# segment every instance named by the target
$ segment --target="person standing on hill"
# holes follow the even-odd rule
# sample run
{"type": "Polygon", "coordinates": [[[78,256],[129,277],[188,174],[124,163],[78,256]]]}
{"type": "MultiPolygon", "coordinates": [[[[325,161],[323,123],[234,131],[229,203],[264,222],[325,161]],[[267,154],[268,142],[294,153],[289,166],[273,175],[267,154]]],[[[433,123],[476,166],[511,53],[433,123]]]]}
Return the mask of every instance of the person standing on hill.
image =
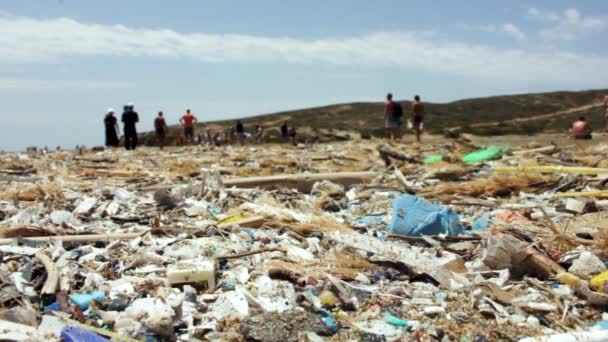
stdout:
{"type": "Polygon", "coordinates": [[[416,141],[420,143],[420,136],[423,130],[425,110],[424,106],[420,99],[420,95],[415,95],[413,104],[412,105],[411,121],[412,127],[416,135],[416,141]]]}
{"type": "Polygon", "coordinates": [[[391,93],[387,93],[386,100],[384,108],[384,116],[385,128],[391,141],[395,139],[396,134],[399,127],[399,119],[396,114],[397,109],[397,105],[392,100],[393,97],[391,93]]]}
{"type": "Polygon", "coordinates": [[[110,108],[107,113],[104,119],[105,129],[105,135],[106,139],[105,144],[109,147],[117,147],[119,144],[118,133],[117,133],[119,129],[118,125],[118,121],[114,114],[114,110],[110,108]]]}
{"type": "Polygon", "coordinates": [[[168,129],[167,125],[164,118],[163,113],[162,111],[159,111],[157,116],[154,122],[155,131],[158,138],[159,139],[160,149],[163,150],[165,142],[165,140],[168,129]]]}
{"type": "Polygon", "coordinates": [[[245,133],[243,124],[242,123],[239,119],[236,124],[236,129],[237,139],[240,145],[243,145],[244,143],[244,133],[245,133]]]}
{"type": "Polygon", "coordinates": [[[281,127],[280,126],[281,137],[284,142],[288,140],[289,134],[287,121],[284,121],[281,127]]]}
{"type": "Polygon", "coordinates": [[[185,114],[184,114],[180,120],[180,122],[184,128],[184,136],[186,140],[188,143],[192,143],[194,139],[194,126],[197,122],[197,118],[191,113],[190,109],[187,109],[185,114]]]}
{"type": "Polygon", "coordinates": [[[125,148],[128,150],[135,150],[137,146],[137,134],[136,125],[139,121],[138,113],[134,111],[134,104],[130,103],[124,107],[124,111],[122,115],[122,121],[124,126],[124,130],[125,148]]]}

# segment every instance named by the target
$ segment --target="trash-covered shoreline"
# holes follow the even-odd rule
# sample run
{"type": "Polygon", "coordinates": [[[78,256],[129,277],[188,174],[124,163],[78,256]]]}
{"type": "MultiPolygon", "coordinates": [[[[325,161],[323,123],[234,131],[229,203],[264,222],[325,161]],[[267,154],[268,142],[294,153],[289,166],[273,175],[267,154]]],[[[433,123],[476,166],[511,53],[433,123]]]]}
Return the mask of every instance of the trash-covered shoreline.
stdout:
{"type": "Polygon", "coordinates": [[[256,146],[144,148],[133,151],[99,149],[79,151],[0,153],[0,340],[101,341],[109,340],[184,341],[598,341],[608,340],[608,268],[608,194],[601,183],[608,178],[608,142],[579,147],[567,141],[549,145],[482,146],[462,139],[422,144],[387,144],[379,140],[358,140],[340,143],[290,146],[275,144],[256,146]]]}

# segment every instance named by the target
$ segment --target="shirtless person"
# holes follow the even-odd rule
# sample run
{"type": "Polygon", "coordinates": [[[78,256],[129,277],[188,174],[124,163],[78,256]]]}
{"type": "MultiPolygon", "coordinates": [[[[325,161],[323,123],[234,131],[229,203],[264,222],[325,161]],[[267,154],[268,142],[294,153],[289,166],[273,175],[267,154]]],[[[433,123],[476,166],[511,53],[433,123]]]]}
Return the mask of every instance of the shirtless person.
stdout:
{"type": "Polygon", "coordinates": [[[385,128],[391,141],[395,139],[396,134],[399,127],[399,118],[396,116],[395,109],[396,106],[392,99],[393,97],[391,93],[387,93],[384,109],[384,114],[385,128]]]}
{"type": "Polygon", "coordinates": [[[413,102],[412,107],[411,121],[413,130],[415,131],[416,137],[417,142],[420,142],[420,136],[422,132],[423,128],[424,117],[425,111],[424,106],[420,99],[420,95],[416,95],[413,102]]]}
{"type": "Polygon", "coordinates": [[[575,139],[592,139],[591,130],[589,126],[589,125],[584,116],[580,116],[577,120],[573,122],[572,127],[570,131],[572,135],[575,139]]]}

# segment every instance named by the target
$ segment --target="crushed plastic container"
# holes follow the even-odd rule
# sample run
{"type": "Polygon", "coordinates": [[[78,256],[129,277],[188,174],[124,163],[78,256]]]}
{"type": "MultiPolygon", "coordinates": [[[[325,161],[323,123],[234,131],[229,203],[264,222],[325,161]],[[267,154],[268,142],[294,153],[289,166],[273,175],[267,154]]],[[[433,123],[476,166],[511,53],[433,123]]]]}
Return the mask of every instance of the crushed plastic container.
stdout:
{"type": "Polygon", "coordinates": [[[462,159],[465,164],[473,164],[479,162],[490,160],[499,159],[505,151],[505,147],[497,145],[492,145],[487,148],[465,155],[462,159]]]}
{"type": "Polygon", "coordinates": [[[110,340],[103,337],[93,332],[80,328],[76,327],[66,326],[62,331],[60,336],[63,342],[109,342],[110,340]]]}
{"type": "Polygon", "coordinates": [[[90,292],[73,294],[70,297],[70,301],[74,304],[79,306],[83,310],[87,310],[93,300],[101,302],[105,299],[105,293],[102,291],[94,291],[90,292]]]}
{"type": "Polygon", "coordinates": [[[414,196],[405,194],[398,197],[393,201],[393,219],[389,229],[389,233],[393,234],[409,236],[418,236],[425,235],[429,236],[443,234],[451,236],[456,236],[462,234],[464,230],[464,226],[460,221],[457,213],[453,209],[432,203],[424,199],[414,196]]]}
{"type": "Polygon", "coordinates": [[[169,265],[167,268],[167,278],[171,284],[193,283],[201,286],[206,289],[212,289],[216,287],[215,272],[215,263],[209,260],[202,260],[188,260],[169,265]]]}

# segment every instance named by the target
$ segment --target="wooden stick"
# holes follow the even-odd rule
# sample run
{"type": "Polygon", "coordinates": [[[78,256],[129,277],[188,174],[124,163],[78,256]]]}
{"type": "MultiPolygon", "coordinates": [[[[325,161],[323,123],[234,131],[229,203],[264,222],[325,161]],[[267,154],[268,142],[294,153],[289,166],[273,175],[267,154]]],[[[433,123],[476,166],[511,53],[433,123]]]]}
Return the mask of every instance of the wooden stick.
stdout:
{"type": "Polygon", "coordinates": [[[377,176],[379,173],[367,171],[363,172],[323,173],[311,174],[283,175],[263,177],[236,178],[223,180],[225,187],[250,188],[255,188],[257,187],[265,189],[276,187],[280,187],[295,188],[302,192],[310,192],[314,183],[325,180],[346,186],[357,184],[365,183],[377,176]]]}
{"type": "Polygon", "coordinates": [[[498,167],[493,169],[493,172],[501,174],[508,173],[556,173],[573,174],[596,175],[604,173],[608,173],[608,168],[577,167],[551,166],[522,166],[520,167],[498,167]]]}
{"type": "MultiPolygon", "coordinates": [[[[147,232],[133,233],[111,234],[98,234],[76,235],[51,236],[39,237],[35,237],[23,238],[22,241],[27,242],[50,242],[54,241],[71,242],[86,242],[110,240],[125,240],[134,239],[141,236],[147,232]]],[[[15,238],[5,238],[0,240],[0,245],[7,245],[13,243],[15,240],[15,238]]]]}
{"type": "Polygon", "coordinates": [[[216,256],[216,259],[232,259],[244,257],[261,253],[268,252],[276,251],[285,252],[284,250],[280,248],[273,247],[271,248],[262,248],[241,253],[234,254],[230,255],[216,256]]]}
{"type": "Polygon", "coordinates": [[[57,290],[59,283],[59,273],[57,268],[50,258],[45,254],[41,253],[37,253],[35,256],[37,260],[39,260],[43,265],[47,273],[47,278],[42,288],[41,293],[50,295],[51,294],[55,294],[57,290]]]}

